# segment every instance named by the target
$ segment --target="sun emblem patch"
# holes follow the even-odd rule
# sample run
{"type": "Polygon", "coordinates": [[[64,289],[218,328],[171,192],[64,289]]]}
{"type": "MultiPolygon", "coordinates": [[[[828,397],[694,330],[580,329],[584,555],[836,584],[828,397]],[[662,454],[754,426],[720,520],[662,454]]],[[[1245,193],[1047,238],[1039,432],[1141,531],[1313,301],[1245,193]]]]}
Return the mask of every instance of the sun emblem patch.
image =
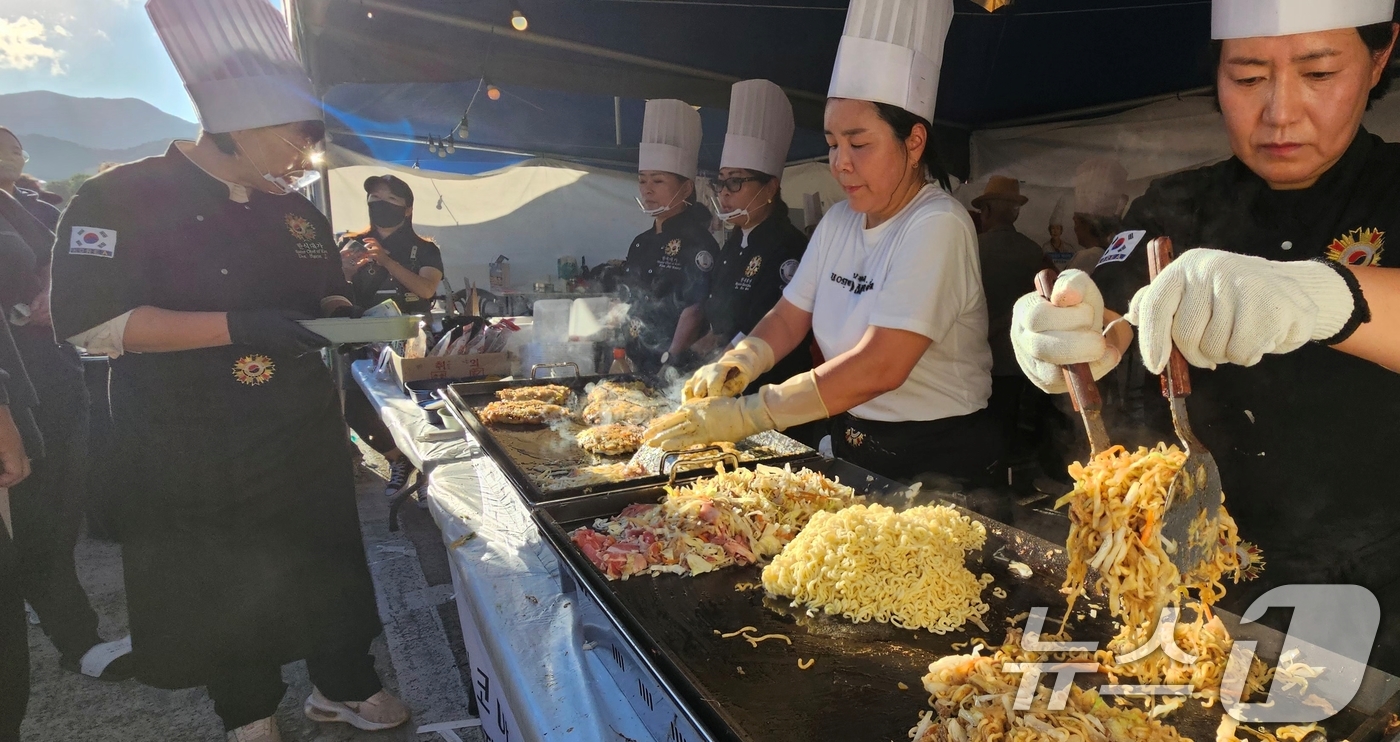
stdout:
{"type": "Polygon", "coordinates": [[[1380,266],[1384,245],[1384,232],[1376,229],[1366,229],[1362,228],[1349,232],[1333,242],[1328,248],[1326,254],[1329,259],[1343,264],[1355,267],[1380,266]]]}
{"type": "Polygon", "coordinates": [[[665,255],[674,257],[680,252],[681,246],[681,239],[673,239],[665,245],[664,249],[665,255]]]}
{"type": "Polygon", "coordinates": [[[751,260],[745,270],[745,276],[752,278],[759,272],[762,264],[761,256],[754,256],[751,260]]]}
{"type": "Polygon", "coordinates": [[[314,227],[309,220],[301,216],[294,214],[287,214],[284,220],[292,236],[299,241],[310,241],[316,239],[316,232],[314,227]]]}
{"type": "MultiPolygon", "coordinates": [[[[1239,541],[1236,551],[1240,567],[1239,573],[1241,579],[1247,581],[1257,579],[1266,565],[1262,550],[1254,544],[1247,541],[1239,541]]],[[[1220,544],[1225,545],[1223,538],[1220,544]]]]}
{"type": "Polygon", "coordinates": [[[246,385],[253,386],[264,384],[272,378],[275,370],[275,365],[269,357],[262,355],[250,355],[241,358],[234,363],[233,374],[238,381],[246,385]]]}
{"type": "Polygon", "coordinates": [[[865,432],[858,431],[853,428],[848,427],[845,432],[845,439],[848,444],[853,447],[858,447],[862,446],[865,440],[866,436],[865,432]]]}

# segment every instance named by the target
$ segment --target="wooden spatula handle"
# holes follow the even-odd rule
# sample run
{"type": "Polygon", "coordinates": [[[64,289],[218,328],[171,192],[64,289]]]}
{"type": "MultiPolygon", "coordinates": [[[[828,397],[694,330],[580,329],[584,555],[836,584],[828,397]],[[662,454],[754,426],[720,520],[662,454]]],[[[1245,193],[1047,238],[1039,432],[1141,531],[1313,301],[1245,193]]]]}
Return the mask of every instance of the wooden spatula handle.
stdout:
{"type": "MultiPolygon", "coordinates": [[[[1062,367],[1066,382],[1075,411],[1102,410],[1102,399],[1098,387],[1088,363],[1081,363],[1062,367]]],[[[1047,301],[1051,301],[1054,284],[1059,275],[1056,271],[1047,268],[1037,275],[1035,281],[1038,293],[1047,301]]]]}
{"type": "MultiPolygon", "coordinates": [[[[1168,373],[1161,375],[1163,395],[1168,398],[1183,398],[1191,395],[1190,366],[1173,342],[1169,363],[1168,373]]],[[[1149,278],[1153,281],[1173,260],[1173,244],[1169,237],[1161,237],[1150,241],[1148,248],[1149,278]]]]}

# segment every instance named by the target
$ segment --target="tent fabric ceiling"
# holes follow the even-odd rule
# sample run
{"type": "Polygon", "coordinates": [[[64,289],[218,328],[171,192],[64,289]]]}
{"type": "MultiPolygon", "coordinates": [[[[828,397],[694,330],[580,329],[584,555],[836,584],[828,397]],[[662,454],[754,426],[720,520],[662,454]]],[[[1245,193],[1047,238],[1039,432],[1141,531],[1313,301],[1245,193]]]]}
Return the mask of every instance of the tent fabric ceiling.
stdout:
{"type": "MultiPolygon", "coordinates": [[[[326,93],[325,102],[333,138],[342,148],[389,163],[462,173],[478,173],[518,162],[531,156],[544,156],[615,169],[635,168],[645,101],[626,98],[616,102],[612,96],[527,88],[502,83],[500,100],[488,100],[477,81],[456,83],[340,84],[326,93]],[[470,104],[467,141],[476,149],[461,146],[453,156],[441,159],[426,151],[421,143],[427,136],[442,137],[453,131],[470,104]]],[[[711,173],[718,168],[727,122],[726,110],[701,108],[704,139],[701,150],[701,168],[711,173]]],[[[787,160],[794,161],[824,157],[827,151],[824,137],[816,131],[802,128],[796,132],[787,160]]]]}
{"type": "MultiPolygon", "coordinates": [[[[763,76],[787,88],[800,126],[820,130],[821,108],[844,19],[845,0],[286,0],[295,36],[315,83],[323,93],[343,83],[449,83],[482,78],[538,89],[637,99],[679,97],[694,105],[724,109],[732,81],[763,76]],[[515,6],[530,20],[527,32],[512,31],[508,20],[515,6]]],[[[1200,87],[1211,81],[1204,61],[1209,42],[1210,0],[1020,0],[991,14],[970,0],[960,0],[946,51],[938,104],[939,123],[975,130],[1008,121],[1134,100],[1200,87]]]]}

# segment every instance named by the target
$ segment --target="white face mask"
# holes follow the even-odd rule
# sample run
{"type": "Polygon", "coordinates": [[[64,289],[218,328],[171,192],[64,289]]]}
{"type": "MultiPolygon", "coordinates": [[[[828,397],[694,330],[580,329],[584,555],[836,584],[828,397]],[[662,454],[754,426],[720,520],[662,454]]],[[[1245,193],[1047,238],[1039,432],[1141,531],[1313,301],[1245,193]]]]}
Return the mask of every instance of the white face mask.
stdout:
{"type": "MultiPolygon", "coordinates": [[[[296,191],[306,188],[320,180],[321,174],[319,170],[301,170],[293,171],[280,175],[272,175],[262,168],[239,144],[238,148],[242,154],[261,175],[264,180],[273,185],[275,189],[274,195],[288,195],[296,191]]],[[[281,139],[289,145],[300,151],[299,147],[284,138],[281,139]]]]}
{"type": "Polygon", "coordinates": [[[677,198],[681,198],[679,192],[669,203],[663,206],[651,209],[648,209],[638,196],[635,199],[640,209],[649,217],[654,217],[664,213],[674,207],[677,198]]]}
{"type": "Polygon", "coordinates": [[[748,203],[742,207],[729,212],[722,212],[722,207],[717,196],[711,196],[711,203],[716,214],[722,221],[731,222],[741,218],[746,218],[750,216],[749,207],[753,205],[754,201],[761,195],[761,191],[753,196],[748,203]]]}

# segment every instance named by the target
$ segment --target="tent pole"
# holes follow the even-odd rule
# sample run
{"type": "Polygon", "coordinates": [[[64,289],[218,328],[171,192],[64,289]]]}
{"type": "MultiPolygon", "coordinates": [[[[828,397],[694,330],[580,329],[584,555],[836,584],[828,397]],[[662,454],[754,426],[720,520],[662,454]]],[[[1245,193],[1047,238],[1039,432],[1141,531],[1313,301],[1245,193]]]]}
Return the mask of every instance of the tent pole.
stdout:
{"type": "Polygon", "coordinates": [[[620,97],[614,95],[615,136],[615,142],[616,146],[622,146],[622,139],[621,112],[620,97]]]}

